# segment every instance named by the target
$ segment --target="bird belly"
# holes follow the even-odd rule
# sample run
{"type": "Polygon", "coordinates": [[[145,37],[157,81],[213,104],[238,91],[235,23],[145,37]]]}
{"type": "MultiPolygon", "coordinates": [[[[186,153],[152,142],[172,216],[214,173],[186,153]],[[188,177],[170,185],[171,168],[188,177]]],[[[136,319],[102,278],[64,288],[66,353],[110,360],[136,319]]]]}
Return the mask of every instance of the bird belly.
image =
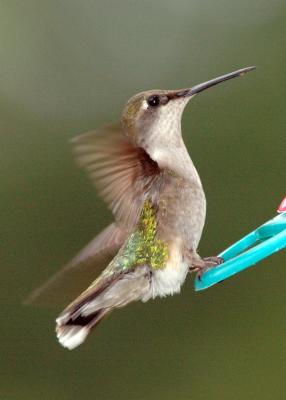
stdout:
{"type": "Polygon", "coordinates": [[[180,292],[180,289],[186,278],[188,271],[188,265],[186,262],[182,262],[176,265],[168,263],[165,268],[155,270],[152,274],[150,287],[147,293],[143,296],[142,301],[145,302],[151,298],[159,297],[163,297],[174,294],[180,292]]]}

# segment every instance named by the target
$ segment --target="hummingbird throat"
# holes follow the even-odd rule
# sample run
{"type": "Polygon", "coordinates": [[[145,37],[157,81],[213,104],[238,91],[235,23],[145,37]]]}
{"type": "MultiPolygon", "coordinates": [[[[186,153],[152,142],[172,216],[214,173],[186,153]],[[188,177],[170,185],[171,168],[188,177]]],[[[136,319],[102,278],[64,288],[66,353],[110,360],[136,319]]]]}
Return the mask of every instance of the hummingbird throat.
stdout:
{"type": "Polygon", "coordinates": [[[148,265],[153,269],[161,269],[165,267],[168,257],[168,247],[164,242],[156,237],[158,225],[155,208],[149,200],[145,201],[141,214],[137,230],[131,235],[123,249],[118,255],[117,263],[119,262],[121,268],[126,270],[141,265],[148,265]]]}

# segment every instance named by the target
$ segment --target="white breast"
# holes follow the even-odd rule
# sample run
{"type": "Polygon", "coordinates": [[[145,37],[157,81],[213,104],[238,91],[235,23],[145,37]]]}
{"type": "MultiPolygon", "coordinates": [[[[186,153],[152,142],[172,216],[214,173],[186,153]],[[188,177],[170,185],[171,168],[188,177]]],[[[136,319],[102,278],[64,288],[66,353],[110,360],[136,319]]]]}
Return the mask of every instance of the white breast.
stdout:
{"type": "Polygon", "coordinates": [[[150,288],[142,299],[143,302],[145,302],[151,298],[160,297],[164,297],[168,295],[172,295],[180,292],[180,289],[186,278],[188,271],[188,263],[183,262],[179,265],[173,265],[169,264],[163,269],[159,269],[154,271],[152,275],[150,288]]]}

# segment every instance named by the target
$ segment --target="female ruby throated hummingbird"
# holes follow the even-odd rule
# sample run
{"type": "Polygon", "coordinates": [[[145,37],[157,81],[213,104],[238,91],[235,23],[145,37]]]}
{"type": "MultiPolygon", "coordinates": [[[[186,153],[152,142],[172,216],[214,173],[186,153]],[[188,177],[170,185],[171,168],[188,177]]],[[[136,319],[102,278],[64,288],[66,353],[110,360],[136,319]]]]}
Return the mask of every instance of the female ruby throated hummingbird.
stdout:
{"type": "Polygon", "coordinates": [[[211,80],[188,89],[176,90],[153,90],[140,93],[132,97],[124,108],[120,125],[110,126],[81,135],[73,140],[79,164],[86,169],[97,188],[99,194],[107,203],[116,220],[102,232],[62,270],[42,287],[33,293],[28,301],[44,302],[49,294],[56,303],[61,298],[73,292],[77,294],[92,281],[88,288],[66,307],[56,320],[56,331],[59,342],[65,347],[72,349],[81,344],[96,325],[114,309],[122,307],[133,301],[140,300],[145,302],[151,298],[168,296],[179,292],[188,272],[194,270],[201,274],[204,270],[221,262],[218,257],[200,258],[197,249],[205,221],[206,201],[200,178],[183,142],[181,130],[181,116],[186,105],[195,95],[219,83],[242,75],[254,69],[254,67],[248,67],[211,80]],[[94,281],[96,269],[102,265],[106,267],[94,281]]]}

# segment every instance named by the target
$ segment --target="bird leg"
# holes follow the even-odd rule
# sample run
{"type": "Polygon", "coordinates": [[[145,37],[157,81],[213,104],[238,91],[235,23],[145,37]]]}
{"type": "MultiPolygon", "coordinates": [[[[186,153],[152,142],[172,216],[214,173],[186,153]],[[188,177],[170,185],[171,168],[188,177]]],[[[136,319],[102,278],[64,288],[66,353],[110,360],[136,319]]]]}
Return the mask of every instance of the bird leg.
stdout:
{"type": "Polygon", "coordinates": [[[202,276],[207,270],[208,270],[217,266],[223,263],[224,261],[222,257],[214,256],[210,257],[202,258],[197,258],[192,260],[192,264],[189,268],[189,272],[197,272],[197,276],[200,281],[202,276]]]}

